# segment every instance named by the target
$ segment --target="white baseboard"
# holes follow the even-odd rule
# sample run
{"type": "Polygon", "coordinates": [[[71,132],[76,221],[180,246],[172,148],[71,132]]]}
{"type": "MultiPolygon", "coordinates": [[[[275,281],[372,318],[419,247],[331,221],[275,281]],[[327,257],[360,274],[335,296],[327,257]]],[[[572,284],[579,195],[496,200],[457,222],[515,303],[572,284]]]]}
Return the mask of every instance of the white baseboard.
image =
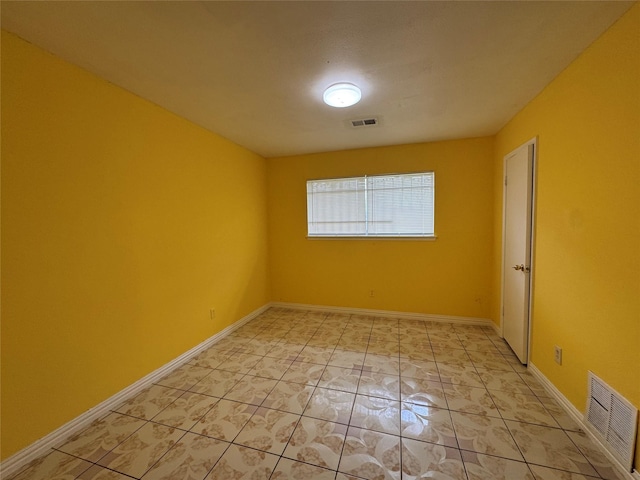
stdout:
{"type": "Polygon", "coordinates": [[[328,306],[281,302],[271,302],[270,306],[274,307],[315,311],[322,311],[332,313],[354,314],[361,315],[369,315],[383,317],[388,317],[441,322],[461,324],[494,327],[495,324],[489,319],[473,317],[467,317],[404,312],[345,307],[328,306]]]}
{"type": "Polygon", "coordinates": [[[503,333],[500,325],[498,325],[492,322],[492,326],[495,333],[501,338],[503,338],[503,333]]]}
{"type": "Polygon", "coordinates": [[[640,475],[636,469],[634,473],[628,472],[625,468],[608,450],[602,443],[599,438],[592,433],[589,427],[585,422],[583,413],[578,410],[555,386],[531,361],[528,365],[528,370],[543,386],[552,396],[565,410],[582,429],[589,438],[598,446],[600,450],[612,463],[618,469],[619,473],[629,480],[640,480],[640,475]]]}
{"type": "Polygon", "coordinates": [[[552,396],[567,412],[578,425],[583,426],[584,424],[584,416],[555,386],[531,361],[528,365],[527,369],[545,388],[552,396]]]}
{"type": "Polygon", "coordinates": [[[44,454],[52,448],[61,445],[70,437],[88,426],[94,421],[106,415],[128,398],[136,395],[156,381],[160,379],[198,354],[268,309],[272,304],[266,304],[242,318],[188,351],[154,371],[77,417],[8,458],[0,464],[0,478],[7,478],[35,459],[44,454]]]}

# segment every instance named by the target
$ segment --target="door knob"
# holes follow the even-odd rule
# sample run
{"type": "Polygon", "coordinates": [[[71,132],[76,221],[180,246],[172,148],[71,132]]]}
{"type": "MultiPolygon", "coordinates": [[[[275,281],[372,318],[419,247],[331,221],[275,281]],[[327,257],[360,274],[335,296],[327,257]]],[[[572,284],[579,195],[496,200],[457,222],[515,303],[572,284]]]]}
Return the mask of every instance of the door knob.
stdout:
{"type": "Polygon", "coordinates": [[[523,264],[519,265],[518,265],[511,267],[517,271],[522,270],[524,273],[525,269],[525,267],[523,264]]]}

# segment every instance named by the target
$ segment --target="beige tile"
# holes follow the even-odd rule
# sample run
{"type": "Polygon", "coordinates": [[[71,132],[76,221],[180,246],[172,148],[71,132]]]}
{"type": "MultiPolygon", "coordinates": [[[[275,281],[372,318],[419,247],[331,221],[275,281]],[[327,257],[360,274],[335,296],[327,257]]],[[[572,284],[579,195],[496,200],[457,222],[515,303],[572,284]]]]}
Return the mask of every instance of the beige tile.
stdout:
{"type": "Polygon", "coordinates": [[[403,437],[458,448],[449,410],[407,403],[402,403],[401,420],[401,434],[403,437]]]}
{"type": "Polygon", "coordinates": [[[236,445],[231,445],[217,463],[211,472],[206,478],[206,480],[269,480],[270,477],[278,461],[278,457],[272,454],[236,445]]]}
{"type": "Polygon", "coordinates": [[[194,386],[200,380],[206,376],[211,372],[210,368],[201,367],[193,365],[187,364],[178,368],[155,383],[162,386],[178,389],[187,390],[194,386]]]}
{"type": "Polygon", "coordinates": [[[451,362],[465,361],[469,361],[469,357],[465,351],[461,341],[456,338],[435,338],[431,337],[431,347],[435,356],[437,361],[444,361],[445,358],[451,362]],[[437,359],[439,355],[442,355],[442,360],[437,359]],[[454,352],[450,355],[447,355],[448,352],[454,352]]]}
{"type": "Polygon", "coordinates": [[[362,372],[359,370],[333,366],[327,366],[324,371],[318,383],[318,387],[327,388],[355,393],[357,390],[360,377],[362,372]]]}
{"type": "Polygon", "coordinates": [[[440,381],[444,384],[457,384],[484,388],[484,384],[474,367],[463,367],[455,365],[438,364],[438,368],[440,375],[440,381]]]}
{"type": "Polygon", "coordinates": [[[227,393],[243,378],[244,374],[237,373],[221,370],[213,370],[211,373],[202,379],[195,385],[191,389],[191,391],[202,394],[222,398],[227,393]]]}
{"type": "Polygon", "coordinates": [[[229,355],[229,352],[241,346],[249,340],[245,338],[240,338],[235,336],[232,334],[227,337],[218,341],[213,345],[204,351],[203,353],[212,354],[216,353],[219,354],[229,355]]]}
{"type": "Polygon", "coordinates": [[[443,384],[443,388],[450,411],[451,410],[480,415],[486,415],[501,418],[497,408],[493,400],[488,391],[484,388],[471,387],[465,385],[443,384]]]}
{"type": "Polygon", "coordinates": [[[368,339],[362,340],[357,340],[350,338],[341,337],[341,338],[336,347],[343,350],[348,350],[357,352],[366,353],[368,345],[368,339]]]}
{"type": "Polygon", "coordinates": [[[358,352],[347,350],[335,349],[328,363],[329,365],[352,369],[362,369],[364,363],[365,353],[363,352],[358,352]]]}
{"type": "Polygon", "coordinates": [[[231,356],[217,368],[223,370],[235,373],[241,373],[246,374],[264,357],[255,355],[243,353],[241,354],[231,356]]]}
{"type": "Polygon", "coordinates": [[[308,403],[314,391],[313,386],[296,383],[279,381],[261,405],[265,407],[297,414],[302,414],[308,403]]]}
{"type": "Polygon", "coordinates": [[[357,395],[353,407],[351,418],[349,424],[356,427],[362,428],[395,435],[400,435],[400,402],[382,398],[357,395]]]}
{"type": "Polygon", "coordinates": [[[319,364],[326,365],[330,359],[333,351],[321,347],[309,346],[305,346],[296,360],[309,363],[314,363],[319,364]]]}
{"type": "Polygon", "coordinates": [[[319,347],[328,349],[333,350],[337,345],[340,339],[340,335],[317,335],[317,334],[308,339],[307,346],[319,347]]]}
{"type": "Polygon", "coordinates": [[[542,397],[538,397],[545,408],[553,417],[564,430],[575,431],[579,432],[583,430],[578,423],[573,419],[561,405],[552,398],[542,397]]]}
{"type": "Polygon", "coordinates": [[[399,335],[405,334],[417,337],[421,336],[429,338],[428,337],[426,325],[421,320],[419,324],[409,323],[412,321],[404,319],[399,322],[398,331],[399,335]]]}
{"type": "Polygon", "coordinates": [[[8,480],[72,480],[92,466],[92,464],[88,462],[62,452],[52,451],[52,452],[31,462],[14,476],[8,480]]]}
{"type": "Polygon", "coordinates": [[[370,330],[376,317],[371,315],[352,314],[349,321],[347,328],[355,327],[359,330],[364,330],[366,326],[366,330],[370,330]]]}
{"type": "Polygon", "coordinates": [[[514,392],[498,391],[491,391],[491,396],[502,418],[510,420],[517,420],[521,422],[543,425],[558,428],[559,426],[555,420],[548,412],[538,398],[532,395],[527,395],[514,392]]]}
{"type": "Polygon", "coordinates": [[[373,342],[370,341],[367,348],[367,355],[374,354],[386,356],[391,356],[397,358],[399,354],[399,344],[396,339],[396,341],[390,342],[385,341],[373,342]]]}
{"type": "Polygon", "coordinates": [[[535,480],[534,477],[526,463],[516,461],[498,457],[485,455],[474,452],[466,451],[461,451],[462,458],[470,480],[535,480]]]}
{"type": "Polygon", "coordinates": [[[467,478],[460,453],[457,449],[440,445],[403,438],[401,442],[402,452],[402,480],[409,480],[423,479],[427,471],[431,476],[430,478],[446,480],[467,480],[467,478]]]}
{"type": "Polygon", "coordinates": [[[329,469],[336,470],[339,462],[348,426],[313,418],[302,417],[283,453],[284,457],[329,469]]]}
{"type": "Polygon", "coordinates": [[[461,338],[461,342],[466,351],[491,351],[495,350],[495,346],[489,339],[485,338],[461,338]]]}
{"type": "Polygon", "coordinates": [[[550,398],[552,396],[542,384],[538,380],[534,375],[527,371],[519,371],[519,376],[527,385],[531,389],[535,395],[541,398],[543,397],[550,398]]]}
{"type": "Polygon", "coordinates": [[[328,389],[318,387],[314,392],[303,414],[308,417],[312,417],[348,425],[355,398],[355,394],[338,390],[328,389]]]}
{"type": "Polygon", "coordinates": [[[266,355],[267,357],[280,359],[281,360],[292,361],[296,361],[297,357],[304,347],[304,344],[284,343],[279,343],[270,350],[266,355]]]}
{"type": "Polygon", "coordinates": [[[269,357],[263,357],[248,373],[249,375],[278,380],[281,378],[291,365],[292,362],[287,360],[282,360],[269,357]]]}
{"type": "Polygon", "coordinates": [[[473,365],[478,368],[481,368],[489,370],[496,370],[509,372],[513,372],[514,370],[511,365],[506,361],[502,359],[494,358],[489,358],[482,360],[473,360],[473,365]]]}
{"type": "Polygon", "coordinates": [[[191,432],[231,442],[249,420],[258,407],[255,406],[231,401],[223,399],[214,405],[212,409],[191,428],[191,432]]]}
{"type": "MultiPolygon", "coordinates": [[[[127,476],[106,468],[101,467],[97,465],[93,465],[90,469],[86,470],[83,474],[78,477],[77,476],[78,480],[131,480],[131,477],[127,476]]],[[[54,477],[50,480],[56,479],[58,477],[54,477]]]]}
{"type": "Polygon", "coordinates": [[[484,384],[488,390],[495,390],[521,393],[530,395],[534,393],[531,390],[515,371],[509,372],[494,370],[490,370],[482,368],[476,368],[477,371],[484,384]]]}
{"type": "Polygon", "coordinates": [[[259,406],[265,399],[273,389],[277,383],[277,380],[245,375],[224,397],[225,399],[230,400],[257,405],[259,406]]]}
{"type": "Polygon", "coordinates": [[[336,471],[334,471],[282,457],[279,461],[270,479],[271,480],[335,480],[336,471]]]}
{"type": "Polygon", "coordinates": [[[443,390],[443,386],[440,382],[422,379],[407,377],[401,378],[401,401],[428,406],[433,406],[443,408],[447,408],[447,404],[443,390]]]}
{"type": "MultiPolygon", "coordinates": [[[[504,339],[499,339],[501,340],[494,340],[493,343],[497,350],[506,355],[513,355],[513,351],[512,350],[508,344],[504,339]]],[[[517,362],[521,364],[520,360],[517,362]]]]}
{"type": "Polygon", "coordinates": [[[221,364],[228,358],[228,354],[215,350],[208,349],[198,355],[190,360],[188,364],[212,369],[216,368],[221,364]]]}
{"type": "Polygon", "coordinates": [[[334,312],[328,313],[323,322],[323,325],[337,325],[341,327],[339,328],[344,328],[348,322],[351,314],[334,312]]]}
{"type": "Polygon", "coordinates": [[[388,328],[376,328],[374,327],[371,331],[369,339],[370,344],[373,343],[378,343],[385,344],[383,343],[397,344],[399,340],[398,331],[397,327],[395,328],[390,327],[388,328]]]}
{"type": "Polygon", "coordinates": [[[535,464],[586,475],[597,476],[597,473],[563,430],[542,426],[529,424],[507,420],[506,423],[523,455],[527,462],[535,464]]]}
{"type": "Polygon", "coordinates": [[[404,343],[400,342],[399,352],[400,358],[407,358],[411,360],[435,361],[434,355],[429,345],[430,344],[424,344],[416,345],[404,343]]]}
{"type": "MultiPolygon", "coordinates": [[[[398,375],[400,371],[400,363],[398,355],[393,356],[376,354],[367,352],[364,363],[363,372],[382,373],[390,375],[398,375]]],[[[406,358],[405,361],[409,361],[406,358]]]]}
{"type": "Polygon", "coordinates": [[[140,477],[152,467],[186,432],[162,425],[151,423],[147,423],[123,442],[97,462],[100,465],[130,476],[140,477]]]}
{"type": "Polygon", "coordinates": [[[363,480],[359,477],[356,477],[351,475],[347,475],[343,473],[339,472],[338,472],[335,478],[335,480],[363,480]]]}
{"type": "Polygon", "coordinates": [[[411,360],[403,358],[400,363],[400,375],[403,379],[408,377],[436,381],[440,381],[440,376],[436,362],[416,360],[411,360]]]}
{"type": "Polygon", "coordinates": [[[246,352],[254,355],[263,356],[265,355],[273,348],[278,344],[278,341],[274,339],[270,339],[254,338],[248,342],[245,346],[246,352]]]}
{"type": "Polygon", "coordinates": [[[400,455],[400,438],[396,436],[353,427],[349,427],[345,441],[344,448],[338,469],[341,472],[365,479],[382,479],[389,480],[401,478],[400,455]]]}
{"type": "Polygon", "coordinates": [[[362,395],[375,396],[395,400],[400,400],[400,378],[396,375],[391,375],[380,373],[363,372],[358,383],[357,393],[362,395]]]}
{"type": "Polygon", "coordinates": [[[84,459],[93,462],[97,461],[110,451],[125,440],[138,429],[145,425],[145,421],[128,416],[112,413],[105,417],[95,421],[87,428],[69,438],[63,446],[57,447],[61,451],[84,459]]]}
{"type": "Polygon", "coordinates": [[[473,366],[472,361],[468,354],[465,350],[446,348],[434,348],[433,350],[434,358],[437,363],[442,363],[446,364],[462,366],[466,366],[470,367],[473,366]]]}
{"type": "Polygon", "coordinates": [[[595,469],[600,476],[606,480],[624,480],[624,476],[620,473],[614,464],[607,457],[589,438],[586,433],[581,431],[577,432],[571,432],[566,432],[566,433],[595,469]]]}
{"type": "Polygon", "coordinates": [[[530,468],[534,475],[536,480],[592,480],[599,477],[587,476],[575,473],[565,471],[561,470],[553,469],[536,465],[530,465],[530,468]]]}
{"type": "Polygon", "coordinates": [[[228,448],[230,443],[208,437],[191,433],[187,433],[158,461],[148,473],[143,476],[143,480],[164,480],[173,479],[177,480],[190,479],[203,479],[228,448]]]}
{"type": "MultiPolygon", "coordinates": [[[[458,337],[454,330],[450,327],[438,327],[434,326],[428,326],[427,330],[429,338],[434,348],[443,348],[445,347],[438,345],[442,342],[447,341],[459,341],[458,337]]],[[[463,348],[460,343],[458,348],[463,348]]]]}
{"type": "Polygon", "coordinates": [[[503,420],[483,415],[475,415],[457,412],[451,412],[451,414],[458,443],[460,449],[502,457],[519,461],[524,460],[521,454],[503,420]]]}
{"type": "Polygon", "coordinates": [[[158,423],[168,426],[188,430],[213,407],[219,399],[217,398],[190,392],[186,392],[166,408],[152,418],[152,421],[158,423]]]}
{"type": "Polygon", "coordinates": [[[283,381],[306,384],[314,386],[317,385],[325,369],[324,365],[295,361],[290,366],[281,379],[283,381]]]}
{"type": "Polygon", "coordinates": [[[384,331],[397,332],[399,326],[400,318],[392,316],[373,316],[372,332],[377,331],[384,331]]]}
{"type": "Polygon", "coordinates": [[[157,385],[153,385],[132,398],[126,401],[114,411],[147,420],[153,417],[169,405],[185,392],[184,391],[157,385]]]}
{"type": "Polygon", "coordinates": [[[260,407],[257,410],[240,432],[233,443],[279,455],[282,453],[298,422],[300,416],[286,412],[260,407]]]}

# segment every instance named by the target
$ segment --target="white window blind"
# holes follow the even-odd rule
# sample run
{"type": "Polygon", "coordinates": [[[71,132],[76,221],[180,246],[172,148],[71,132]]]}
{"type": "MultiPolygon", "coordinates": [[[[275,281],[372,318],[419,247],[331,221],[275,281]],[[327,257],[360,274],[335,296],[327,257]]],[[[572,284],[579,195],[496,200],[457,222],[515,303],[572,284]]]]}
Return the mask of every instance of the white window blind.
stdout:
{"type": "Polygon", "coordinates": [[[307,205],[308,235],[335,237],[343,236],[384,237],[434,237],[434,172],[421,173],[370,176],[334,179],[312,180],[307,182],[307,205]]]}

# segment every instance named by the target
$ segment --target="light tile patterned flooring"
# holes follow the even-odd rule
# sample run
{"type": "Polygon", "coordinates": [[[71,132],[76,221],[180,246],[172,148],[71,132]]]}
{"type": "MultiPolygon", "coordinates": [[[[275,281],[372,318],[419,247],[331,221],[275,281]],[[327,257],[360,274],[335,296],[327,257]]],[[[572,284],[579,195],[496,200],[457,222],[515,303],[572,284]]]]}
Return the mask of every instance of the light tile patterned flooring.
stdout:
{"type": "Polygon", "coordinates": [[[17,474],[14,479],[149,480],[309,479],[328,480],[387,479],[499,480],[622,479],[600,451],[517,360],[508,347],[490,328],[423,321],[272,308],[219,342],[17,474]]]}

